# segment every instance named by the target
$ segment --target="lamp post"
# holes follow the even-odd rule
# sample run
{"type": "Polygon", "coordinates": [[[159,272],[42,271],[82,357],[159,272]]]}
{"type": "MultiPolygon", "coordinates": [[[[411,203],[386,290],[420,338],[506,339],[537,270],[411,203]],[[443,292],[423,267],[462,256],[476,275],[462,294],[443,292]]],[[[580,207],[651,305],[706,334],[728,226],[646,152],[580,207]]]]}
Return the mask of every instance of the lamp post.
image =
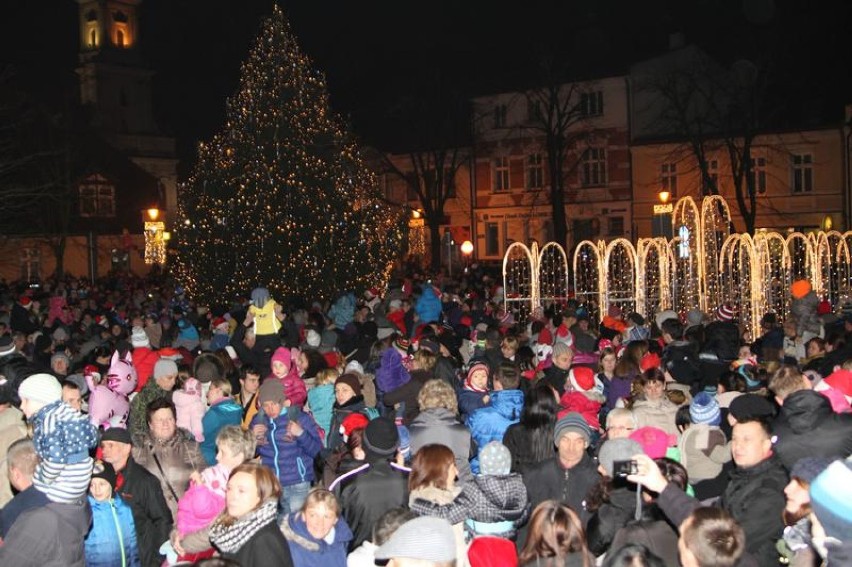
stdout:
{"type": "Polygon", "coordinates": [[[469,240],[465,240],[460,247],[461,252],[465,258],[465,272],[469,270],[470,259],[474,249],[473,243],[469,240]]]}
{"type": "Polygon", "coordinates": [[[157,207],[153,207],[146,210],[143,215],[144,225],[144,237],[145,241],[144,258],[145,263],[149,265],[156,264],[163,266],[166,260],[166,250],[165,223],[159,220],[160,215],[160,211],[157,207]]]}
{"type": "Polygon", "coordinates": [[[672,220],[671,215],[673,211],[673,206],[670,202],[671,194],[668,190],[664,189],[658,193],[659,203],[653,206],[652,236],[657,237],[664,237],[669,241],[672,237],[672,220]]]}

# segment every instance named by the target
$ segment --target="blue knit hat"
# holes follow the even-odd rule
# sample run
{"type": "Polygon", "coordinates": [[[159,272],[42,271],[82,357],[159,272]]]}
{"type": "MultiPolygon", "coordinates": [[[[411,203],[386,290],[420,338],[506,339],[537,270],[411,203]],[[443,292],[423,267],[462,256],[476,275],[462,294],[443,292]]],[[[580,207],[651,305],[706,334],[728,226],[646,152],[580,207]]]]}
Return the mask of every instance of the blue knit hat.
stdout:
{"type": "Polygon", "coordinates": [[[717,400],[712,396],[707,393],[702,391],[695,396],[689,408],[690,417],[693,423],[698,424],[703,424],[719,426],[721,418],[720,408],[717,400]]]}
{"type": "Polygon", "coordinates": [[[810,487],[811,507],[825,530],[826,534],[843,542],[852,542],[852,465],[849,461],[837,460],[827,467],[814,481],[810,487]]]}
{"type": "Polygon", "coordinates": [[[511,454],[508,448],[499,441],[491,441],[480,450],[479,456],[480,470],[483,475],[508,475],[511,471],[511,454]]]}

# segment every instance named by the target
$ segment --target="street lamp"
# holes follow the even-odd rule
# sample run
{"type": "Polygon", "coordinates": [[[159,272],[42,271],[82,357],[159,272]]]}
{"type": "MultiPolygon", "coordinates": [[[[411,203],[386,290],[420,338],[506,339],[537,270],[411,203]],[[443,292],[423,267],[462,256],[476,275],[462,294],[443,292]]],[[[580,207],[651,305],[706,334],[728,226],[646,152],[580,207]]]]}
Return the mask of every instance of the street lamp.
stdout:
{"type": "Polygon", "coordinates": [[[673,206],[670,202],[671,194],[668,190],[664,189],[658,193],[659,204],[654,204],[653,208],[652,235],[655,237],[664,237],[669,241],[672,237],[672,220],[671,216],[673,211],[673,206]]]}
{"type": "Polygon", "coordinates": [[[159,220],[160,215],[160,211],[157,207],[153,207],[146,210],[143,216],[144,224],[144,237],[145,241],[144,260],[147,265],[157,264],[161,265],[165,264],[166,258],[166,252],[165,223],[159,220]]]}
{"type": "Polygon", "coordinates": [[[465,240],[460,247],[461,252],[465,258],[465,272],[469,269],[470,258],[474,250],[473,243],[469,240],[465,240]]]}

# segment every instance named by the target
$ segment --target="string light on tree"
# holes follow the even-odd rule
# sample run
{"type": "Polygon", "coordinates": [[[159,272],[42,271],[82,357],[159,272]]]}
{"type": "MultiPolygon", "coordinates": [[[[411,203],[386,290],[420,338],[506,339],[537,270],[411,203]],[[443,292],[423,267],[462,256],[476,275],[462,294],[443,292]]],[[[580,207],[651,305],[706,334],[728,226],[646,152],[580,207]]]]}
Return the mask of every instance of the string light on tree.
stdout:
{"type": "Polygon", "coordinates": [[[243,65],[238,91],[227,103],[225,128],[209,141],[199,144],[197,166],[182,190],[175,233],[178,276],[189,292],[202,301],[223,301],[263,284],[280,296],[331,298],[337,291],[384,285],[392,262],[399,254],[405,222],[400,211],[390,209],[379,197],[375,175],[364,165],[357,143],[330,109],[325,80],[301,51],[281,9],[275,6],[243,65]]]}

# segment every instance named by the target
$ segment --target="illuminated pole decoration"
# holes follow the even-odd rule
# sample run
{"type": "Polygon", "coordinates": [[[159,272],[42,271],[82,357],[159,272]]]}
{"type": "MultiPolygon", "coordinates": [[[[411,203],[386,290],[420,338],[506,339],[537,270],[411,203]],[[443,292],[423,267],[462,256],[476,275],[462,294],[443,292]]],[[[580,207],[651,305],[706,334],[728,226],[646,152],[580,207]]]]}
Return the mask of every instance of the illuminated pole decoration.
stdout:
{"type": "Polygon", "coordinates": [[[607,281],[603,259],[603,253],[600,246],[592,241],[586,240],[579,243],[575,249],[573,261],[574,289],[575,298],[581,303],[586,305],[590,316],[594,320],[599,320],[602,312],[601,307],[605,301],[607,281]]]}
{"type": "Polygon", "coordinates": [[[731,219],[730,210],[726,201],[723,197],[716,195],[703,197],[700,216],[700,229],[697,236],[699,240],[698,245],[700,253],[698,260],[702,265],[701,269],[702,295],[704,299],[704,309],[711,310],[725,301],[720,292],[720,274],[718,269],[721,247],[731,232],[731,219]]]}
{"type": "Polygon", "coordinates": [[[166,261],[166,240],[165,223],[159,220],[160,211],[156,208],[150,208],[145,211],[144,230],[144,239],[145,243],[144,256],[145,263],[149,265],[157,264],[163,266],[166,261]]]}
{"type": "Polygon", "coordinates": [[[702,293],[702,285],[704,273],[704,263],[698,260],[701,253],[699,236],[701,229],[700,211],[692,198],[688,196],[678,200],[672,214],[676,235],[669,243],[676,263],[672,267],[677,285],[673,289],[673,309],[679,313],[685,313],[692,309],[698,309],[705,311],[716,308],[706,304],[706,299],[702,293]]]}
{"type": "Polygon", "coordinates": [[[568,298],[568,269],[567,256],[564,250],[558,243],[550,242],[540,249],[535,241],[530,248],[522,243],[516,242],[511,244],[504,255],[503,268],[503,278],[506,307],[517,314],[515,319],[523,324],[535,308],[552,304],[564,305],[568,298]]]}
{"type": "Polygon", "coordinates": [[[426,254],[426,235],[425,222],[420,211],[415,209],[411,211],[411,217],[408,222],[409,232],[408,241],[409,239],[408,252],[411,255],[422,257],[426,254]]]}

